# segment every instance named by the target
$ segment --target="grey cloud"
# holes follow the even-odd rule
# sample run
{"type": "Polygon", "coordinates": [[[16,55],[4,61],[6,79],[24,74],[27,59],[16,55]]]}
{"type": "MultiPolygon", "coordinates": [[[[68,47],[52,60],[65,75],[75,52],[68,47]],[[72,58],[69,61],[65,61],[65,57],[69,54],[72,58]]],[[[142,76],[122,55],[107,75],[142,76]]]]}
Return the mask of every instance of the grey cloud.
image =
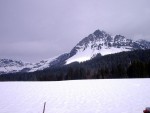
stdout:
{"type": "Polygon", "coordinates": [[[79,42],[83,38],[93,32],[97,29],[101,29],[113,35],[117,34],[121,34],[133,39],[137,39],[142,38],[150,41],[150,21],[150,6],[149,8],[150,0],[126,0],[122,1],[118,0],[1,0],[0,3],[0,59],[1,57],[20,59],[28,61],[37,61],[46,58],[56,56],[65,52],[69,52],[75,44],[79,42]]]}

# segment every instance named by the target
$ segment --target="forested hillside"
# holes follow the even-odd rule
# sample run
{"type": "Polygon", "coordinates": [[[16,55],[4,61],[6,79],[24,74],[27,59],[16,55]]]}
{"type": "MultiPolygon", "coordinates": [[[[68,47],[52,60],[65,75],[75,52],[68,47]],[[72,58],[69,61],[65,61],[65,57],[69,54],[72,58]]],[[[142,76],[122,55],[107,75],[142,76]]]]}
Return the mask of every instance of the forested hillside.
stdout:
{"type": "Polygon", "coordinates": [[[3,81],[50,81],[67,80],[86,79],[98,79],[117,78],[146,78],[150,77],[150,50],[135,50],[137,51],[124,52],[108,55],[104,56],[98,55],[92,59],[88,61],[80,63],[76,62],[70,64],[55,68],[47,69],[30,73],[21,73],[5,74],[0,76],[0,80],[3,81]]]}

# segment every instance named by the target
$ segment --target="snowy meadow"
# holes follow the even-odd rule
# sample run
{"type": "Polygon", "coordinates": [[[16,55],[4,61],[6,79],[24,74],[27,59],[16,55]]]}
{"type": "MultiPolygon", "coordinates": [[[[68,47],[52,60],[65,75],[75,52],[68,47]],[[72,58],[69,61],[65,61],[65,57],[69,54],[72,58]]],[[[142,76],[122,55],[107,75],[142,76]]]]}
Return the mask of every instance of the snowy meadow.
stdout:
{"type": "Polygon", "coordinates": [[[102,79],[100,80],[81,80],[71,81],[49,82],[1,82],[0,85],[0,113],[42,113],[43,111],[44,102],[46,102],[45,113],[142,113],[145,108],[146,107],[150,106],[150,79],[102,79]]]}

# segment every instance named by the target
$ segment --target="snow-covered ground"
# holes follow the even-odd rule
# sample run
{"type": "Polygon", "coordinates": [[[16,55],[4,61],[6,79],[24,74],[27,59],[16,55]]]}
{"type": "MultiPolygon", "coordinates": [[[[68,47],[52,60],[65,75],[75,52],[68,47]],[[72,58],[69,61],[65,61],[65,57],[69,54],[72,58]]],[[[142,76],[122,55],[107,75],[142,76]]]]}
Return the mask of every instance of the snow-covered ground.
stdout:
{"type": "Polygon", "coordinates": [[[73,81],[51,82],[0,82],[0,113],[42,113],[44,102],[46,102],[46,108],[45,113],[142,113],[146,106],[150,106],[150,79],[119,79],[121,80],[114,79],[110,79],[112,80],[106,79],[108,80],[87,80],[73,81]]]}

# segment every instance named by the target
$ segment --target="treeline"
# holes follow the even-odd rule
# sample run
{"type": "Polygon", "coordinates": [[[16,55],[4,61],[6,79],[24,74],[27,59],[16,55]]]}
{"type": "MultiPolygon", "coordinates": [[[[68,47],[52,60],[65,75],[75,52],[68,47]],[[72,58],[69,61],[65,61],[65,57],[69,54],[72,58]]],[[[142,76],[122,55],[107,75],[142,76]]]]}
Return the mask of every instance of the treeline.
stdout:
{"type": "Polygon", "coordinates": [[[74,62],[74,63],[64,66],[47,69],[30,73],[16,73],[10,74],[0,75],[0,80],[3,81],[50,81],[69,80],[89,79],[105,79],[110,78],[108,79],[115,78],[149,78],[150,76],[150,50],[137,50],[135,51],[127,52],[123,52],[115,54],[109,55],[104,56],[98,55],[91,60],[81,63],[74,62]]]}

